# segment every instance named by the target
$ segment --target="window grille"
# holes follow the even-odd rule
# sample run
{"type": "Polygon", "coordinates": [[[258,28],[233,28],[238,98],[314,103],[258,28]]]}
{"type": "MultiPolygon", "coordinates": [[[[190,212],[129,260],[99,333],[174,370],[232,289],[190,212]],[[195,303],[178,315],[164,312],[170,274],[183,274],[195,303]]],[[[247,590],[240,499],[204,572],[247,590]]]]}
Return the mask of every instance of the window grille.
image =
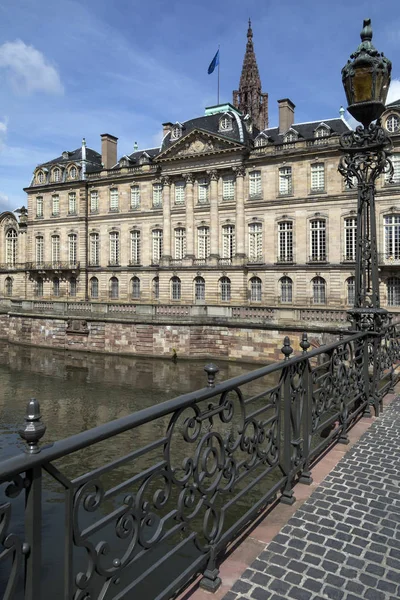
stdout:
{"type": "Polygon", "coordinates": [[[356,243],[357,225],[357,221],[356,217],[352,217],[344,219],[345,237],[345,260],[351,261],[355,261],[356,257],[356,243]]]}
{"type": "Polygon", "coordinates": [[[98,191],[95,190],[90,192],[90,213],[94,213],[98,212],[99,208],[99,200],[98,191]]]}
{"type": "Polygon", "coordinates": [[[159,229],[155,229],[152,233],[152,255],[153,263],[159,264],[162,256],[163,246],[163,232],[159,229]]]}
{"type": "Polygon", "coordinates": [[[355,301],[355,277],[351,277],[347,279],[347,303],[352,306],[354,305],[355,301]]]}
{"type": "Polygon", "coordinates": [[[132,299],[140,299],[140,279],[136,276],[132,278],[132,299]]]}
{"type": "Polygon", "coordinates": [[[132,185],[131,188],[131,209],[139,209],[140,207],[140,189],[139,185],[132,185]]]}
{"type": "Polygon", "coordinates": [[[96,277],[92,277],[90,280],[90,292],[91,298],[96,299],[98,298],[99,294],[99,283],[97,278],[96,277]]]}
{"type": "Polygon", "coordinates": [[[59,195],[53,195],[52,198],[52,215],[54,216],[58,216],[60,211],[59,199],[59,195]]]}
{"type": "Polygon", "coordinates": [[[75,265],[77,261],[77,235],[75,234],[71,234],[68,236],[69,242],[69,262],[71,265],[75,265]]]}
{"type": "Polygon", "coordinates": [[[254,277],[250,279],[250,298],[251,302],[261,302],[262,296],[262,283],[261,279],[257,277],[254,277]]]}
{"type": "Polygon", "coordinates": [[[177,125],[172,128],[172,139],[176,139],[180,137],[181,137],[181,132],[182,134],[181,127],[178,125],[177,125]]]}
{"type": "Polygon", "coordinates": [[[400,306],[400,279],[396,277],[392,277],[387,280],[387,286],[388,306],[400,306]]]}
{"type": "Polygon", "coordinates": [[[326,304],[326,284],[325,280],[321,277],[316,277],[312,280],[313,288],[313,304],[326,304]]]}
{"type": "Polygon", "coordinates": [[[120,247],[119,232],[111,232],[110,235],[110,265],[113,266],[118,266],[120,261],[120,247]]]}
{"type": "Polygon", "coordinates": [[[293,299],[293,284],[292,279],[286,276],[281,278],[280,283],[280,299],[282,303],[292,303],[293,299]]]}
{"type": "Polygon", "coordinates": [[[233,176],[227,176],[223,178],[223,199],[226,200],[233,200],[235,195],[235,180],[233,176]]]}
{"type": "Polygon", "coordinates": [[[228,130],[232,128],[232,124],[231,119],[227,116],[225,116],[220,119],[220,130],[228,130]]]}
{"type": "Polygon", "coordinates": [[[119,295],[119,283],[118,278],[114,277],[113,276],[110,280],[110,298],[113,299],[118,299],[119,295]]]}
{"type": "Polygon", "coordinates": [[[8,296],[12,296],[13,290],[13,282],[11,278],[9,277],[8,276],[5,280],[5,295],[8,296]]]}
{"type": "Polygon", "coordinates": [[[207,226],[202,226],[198,228],[198,259],[206,259],[210,254],[210,228],[207,226]]]}
{"type": "Polygon", "coordinates": [[[153,206],[154,208],[158,208],[162,207],[162,184],[157,183],[153,185],[153,206]]]}
{"type": "Polygon", "coordinates": [[[76,200],[76,193],[74,192],[70,192],[68,198],[69,196],[69,214],[76,214],[76,207],[77,209],[76,200]]]}
{"type": "Polygon", "coordinates": [[[278,247],[279,251],[278,260],[282,262],[293,262],[293,223],[289,221],[283,221],[278,224],[278,247]]]}
{"type": "Polygon", "coordinates": [[[231,299],[231,282],[229,278],[227,277],[222,277],[220,280],[220,291],[221,301],[225,302],[229,302],[231,299]]]}
{"type": "Polygon", "coordinates": [[[262,234],[262,224],[258,223],[250,223],[249,226],[249,257],[250,261],[262,261],[262,254],[263,256],[262,247],[262,241],[263,243],[262,234]]]}
{"type": "Polygon", "coordinates": [[[17,246],[18,234],[14,229],[10,229],[6,235],[6,262],[8,266],[14,266],[16,262],[17,258],[17,246]]]}
{"type": "Polygon", "coordinates": [[[183,228],[176,228],[175,231],[175,259],[183,259],[186,254],[186,230],[183,228]]]}
{"type": "Polygon", "coordinates": [[[199,276],[195,278],[195,301],[204,301],[205,299],[205,279],[199,276]]]}
{"type": "Polygon", "coordinates": [[[201,204],[207,204],[209,201],[209,181],[203,178],[198,180],[198,203],[201,204]]]}
{"type": "Polygon", "coordinates": [[[119,197],[118,188],[111,188],[110,191],[110,210],[113,211],[118,211],[119,205],[119,197]]]}
{"type": "Polygon", "coordinates": [[[172,300],[176,301],[181,299],[181,280],[177,277],[176,276],[171,279],[171,296],[172,300]]]}
{"type": "Polygon", "coordinates": [[[391,116],[390,114],[386,121],[386,127],[389,132],[392,133],[399,131],[400,127],[400,120],[398,115],[392,114],[391,116]]]}
{"type": "Polygon", "coordinates": [[[311,248],[311,261],[326,261],[326,224],[325,220],[319,219],[310,222],[311,248]]]}
{"type": "Polygon", "coordinates": [[[153,298],[156,300],[160,299],[159,298],[159,277],[155,277],[154,279],[153,277],[153,298]]]}
{"type": "Polygon", "coordinates": [[[261,171],[251,171],[249,174],[249,194],[250,198],[259,198],[261,195],[262,190],[261,179],[261,171]]]}
{"type": "Polygon", "coordinates": [[[384,217],[384,224],[385,246],[385,259],[400,259],[400,215],[391,215],[384,217]]]}
{"type": "Polygon", "coordinates": [[[224,225],[222,228],[222,234],[223,258],[227,258],[230,259],[234,257],[235,251],[235,225],[224,225]]]}
{"type": "Polygon", "coordinates": [[[60,238],[58,235],[54,235],[51,239],[52,243],[52,261],[53,265],[57,265],[60,261],[60,238]]]}
{"type": "Polygon", "coordinates": [[[390,157],[393,167],[393,173],[392,177],[390,177],[390,173],[386,173],[385,178],[385,182],[388,183],[400,183],[400,154],[394,154],[390,157]]]}
{"type": "Polygon", "coordinates": [[[292,167],[280,167],[279,170],[279,195],[288,195],[292,193],[292,167]]]}
{"type": "Polygon", "coordinates": [[[98,266],[99,264],[99,246],[100,248],[99,239],[99,234],[97,233],[91,233],[90,236],[90,265],[93,266],[98,266]]]}
{"type": "Polygon", "coordinates": [[[43,217],[43,197],[41,196],[37,196],[36,199],[36,216],[39,217],[43,217]]]}
{"type": "Polygon", "coordinates": [[[179,181],[175,183],[175,205],[183,205],[185,202],[185,182],[183,182],[179,181]]]}
{"type": "Polygon", "coordinates": [[[140,232],[141,231],[135,230],[131,232],[131,264],[140,264],[141,260],[141,249],[140,236],[140,232]]]}
{"type": "Polygon", "coordinates": [[[325,165],[322,163],[318,163],[311,166],[311,191],[325,191],[325,165]]]}
{"type": "Polygon", "coordinates": [[[37,237],[36,238],[36,247],[35,251],[36,257],[36,262],[39,264],[43,263],[44,259],[44,240],[43,236],[39,236],[37,237]]]}
{"type": "Polygon", "coordinates": [[[57,297],[60,295],[60,282],[58,277],[55,277],[53,280],[53,295],[57,297]]]}

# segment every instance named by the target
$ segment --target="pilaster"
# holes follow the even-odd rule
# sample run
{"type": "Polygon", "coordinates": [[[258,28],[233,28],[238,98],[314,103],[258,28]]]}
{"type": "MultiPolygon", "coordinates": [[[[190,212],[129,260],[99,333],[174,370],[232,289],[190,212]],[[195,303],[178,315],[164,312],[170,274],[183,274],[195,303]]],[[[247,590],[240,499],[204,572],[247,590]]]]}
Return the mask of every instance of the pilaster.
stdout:
{"type": "Polygon", "coordinates": [[[244,166],[240,166],[235,169],[236,175],[236,258],[239,262],[244,260],[246,255],[245,248],[246,233],[245,228],[245,219],[244,196],[244,182],[245,170],[244,166]]]}
{"type": "Polygon", "coordinates": [[[212,170],[208,172],[210,179],[210,258],[211,264],[217,263],[219,256],[219,226],[218,203],[218,183],[219,175],[217,170],[212,170]]]}
{"type": "Polygon", "coordinates": [[[194,247],[194,178],[192,173],[187,173],[182,176],[186,182],[186,191],[185,195],[186,203],[186,258],[195,258],[194,247]]]}
{"type": "Polygon", "coordinates": [[[163,188],[163,248],[162,265],[168,266],[170,262],[172,256],[171,255],[171,178],[167,176],[162,178],[163,188]]]}

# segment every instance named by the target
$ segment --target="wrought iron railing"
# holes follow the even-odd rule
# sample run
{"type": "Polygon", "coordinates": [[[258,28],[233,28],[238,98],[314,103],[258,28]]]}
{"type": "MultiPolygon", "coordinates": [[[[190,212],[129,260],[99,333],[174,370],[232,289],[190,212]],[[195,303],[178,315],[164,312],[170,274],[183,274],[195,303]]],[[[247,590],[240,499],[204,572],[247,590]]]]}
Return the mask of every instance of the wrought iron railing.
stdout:
{"type": "Polygon", "coordinates": [[[41,262],[30,262],[26,263],[26,269],[31,270],[76,270],[80,268],[80,262],[60,261],[55,261],[45,262],[39,261],[41,262]]]}
{"type": "Polygon", "coordinates": [[[293,487],[295,482],[312,483],[312,462],[334,441],[348,443],[347,430],[373,404],[378,413],[383,395],[392,387],[396,365],[400,357],[400,347],[395,326],[390,326],[379,336],[366,332],[357,333],[311,351],[306,333],[300,343],[302,353],[294,357],[289,338],[285,338],[282,350],[285,360],[218,384],[214,381],[219,368],[207,365],[208,387],[153,406],[41,448],[38,443],[45,433],[36,399],[29,402],[25,425],[19,433],[27,441],[27,451],[0,463],[0,486],[5,498],[1,505],[0,555],[6,600],[109,598],[151,597],[165,600],[184,587],[195,574],[203,573],[203,586],[213,591],[220,584],[217,557],[259,511],[277,498],[290,505],[295,501],[293,487]],[[42,560],[41,547],[51,543],[54,550],[55,538],[51,529],[55,506],[46,503],[46,485],[57,490],[57,546],[64,554],[64,560],[52,566],[49,554],[42,560]],[[101,465],[96,449],[109,443],[110,461],[101,465]],[[125,440],[126,454],[115,456],[116,439],[125,440]],[[57,595],[55,572],[61,577],[62,592],[57,595]],[[145,432],[150,423],[154,425],[150,436],[145,432]],[[72,470],[77,464],[82,465],[79,474],[72,470]],[[78,453],[79,462],[71,459],[78,453]]]}
{"type": "Polygon", "coordinates": [[[387,252],[383,253],[379,253],[378,256],[378,264],[380,265],[393,266],[400,265],[400,257],[399,253],[394,253],[387,252]]]}

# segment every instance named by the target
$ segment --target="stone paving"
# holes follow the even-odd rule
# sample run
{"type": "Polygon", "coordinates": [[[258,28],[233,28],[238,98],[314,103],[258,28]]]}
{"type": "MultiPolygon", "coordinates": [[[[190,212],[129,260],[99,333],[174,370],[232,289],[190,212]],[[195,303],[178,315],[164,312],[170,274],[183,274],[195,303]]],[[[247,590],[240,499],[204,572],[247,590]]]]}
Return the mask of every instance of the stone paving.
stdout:
{"type": "Polygon", "coordinates": [[[382,417],[378,418],[358,442],[348,452],[308,499],[302,505],[227,593],[223,600],[259,600],[399,600],[400,596],[400,397],[397,397],[386,409],[382,417]]]}

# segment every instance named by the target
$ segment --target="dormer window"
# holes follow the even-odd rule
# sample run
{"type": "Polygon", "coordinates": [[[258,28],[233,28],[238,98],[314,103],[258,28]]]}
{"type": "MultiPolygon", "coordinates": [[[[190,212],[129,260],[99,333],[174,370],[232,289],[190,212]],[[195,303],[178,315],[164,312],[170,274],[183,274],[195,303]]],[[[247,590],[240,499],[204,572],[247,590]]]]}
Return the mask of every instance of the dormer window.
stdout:
{"type": "Polygon", "coordinates": [[[72,179],[76,179],[77,177],[77,171],[76,167],[71,167],[71,168],[69,172],[70,178],[72,179]]]}
{"type": "Polygon", "coordinates": [[[325,127],[321,127],[315,130],[315,137],[318,138],[322,138],[327,137],[329,136],[329,132],[327,128],[325,127]]]}
{"type": "Polygon", "coordinates": [[[147,153],[143,153],[140,157],[139,160],[139,164],[148,164],[149,162],[149,155],[148,157],[147,153]]]}
{"type": "Polygon", "coordinates": [[[297,133],[293,131],[289,131],[284,137],[284,143],[289,143],[297,141],[298,137],[297,133]]]}
{"type": "Polygon", "coordinates": [[[390,114],[386,120],[386,129],[391,133],[395,133],[399,131],[400,127],[400,119],[398,115],[396,114],[390,114]]]}
{"type": "Polygon", "coordinates": [[[172,128],[171,134],[171,138],[173,139],[177,139],[181,137],[182,133],[182,129],[180,125],[174,125],[172,128]]]}
{"type": "Polygon", "coordinates": [[[129,161],[127,157],[123,157],[120,162],[120,166],[123,167],[128,167],[129,161]]]}
{"type": "Polygon", "coordinates": [[[43,184],[45,181],[45,173],[44,175],[43,171],[40,171],[37,176],[37,180],[39,184],[43,184]]]}
{"type": "Polygon", "coordinates": [[[53,181],[56,182],[60,182],[61,180],[61,170],[59,168],[55,168],[53,172],[53,181]]]}
{"type": "Polygon", "coordinates": [[[219,124],[219,129],[220,131],[224,131],[231,130],[232,128],[232,120],[230,116],[226,115],[225,115],[220,119],[219,124]]]}
{"type": "Polygon", "coordinates": [[[258,147],[263,147],[267,145],[268,141],[265,135],[259,135],[255,140],[255,146],[258,147]]]}

